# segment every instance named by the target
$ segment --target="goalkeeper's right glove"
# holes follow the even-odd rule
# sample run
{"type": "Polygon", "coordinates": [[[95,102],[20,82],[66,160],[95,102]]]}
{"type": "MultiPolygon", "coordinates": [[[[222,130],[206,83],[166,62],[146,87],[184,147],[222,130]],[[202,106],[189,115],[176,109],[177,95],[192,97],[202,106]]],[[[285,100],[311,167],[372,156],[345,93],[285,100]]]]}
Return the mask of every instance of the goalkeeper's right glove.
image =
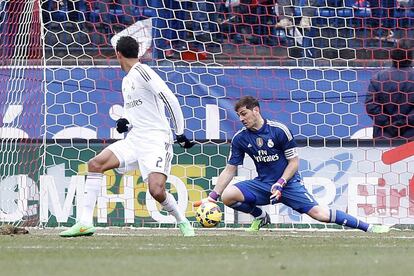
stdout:
{"type": "Polygon", "coordinates": [[[116,129],[119,133],[123,133],[129,131],[129,122],[128,120],[124,118],[121,118],[116,121],[116,129]]]}
{"type": "Polygon", "coordinates": [[[283,188],[286,184],[286,180],[284,178],[280,178],[276,183],[272,185],[271,190],[270,203],[272,204],[276,204],[281,199],[283,188]]]}
{"type": "Polygon", "coordinates": [[[198,207],[203,204],[207,202],[217,203],[216,202],[220,195],[218,194],[214,191],[213,191],[211,192],[210,192],[208,197],[198,201],[195,201],[193,204],[194,207],[198,207]]]}

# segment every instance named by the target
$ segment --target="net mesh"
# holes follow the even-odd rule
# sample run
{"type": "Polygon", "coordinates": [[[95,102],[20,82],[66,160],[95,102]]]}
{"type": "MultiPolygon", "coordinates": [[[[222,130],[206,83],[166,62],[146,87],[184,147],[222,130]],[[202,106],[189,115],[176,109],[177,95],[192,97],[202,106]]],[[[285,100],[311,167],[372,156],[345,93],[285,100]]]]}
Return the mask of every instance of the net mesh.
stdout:
{"type": "MultiPolygon", "coordinates": [[[[191,203],[206,196],[213,187],[216,177],[224,167],[229,149],[228,142],[240,126],[232,104],[242,96],[251,95],[259,98],[264,117],[278,120],[288,125],[299,141],[301,161],[300,169],[306,185],[320,203],[350,212],[369,222],[410,224],[413,216],[412,144],[407,144],[409,136],[392,143],[371,140],[373,120],[367,115],[364,103],[370,80],[381,67],[389,65],[390,52],[398,38],[411,36],[412,10],[408,4],[398,6],[370,1],[298,1],[293,4],[270,1],[237,1],[203,0],[195,1],[107,0],[17,0],[0,2],[1,58],[0,102],[2,107],[1,146],[0,221],[52,226],[72,224],[80,211],[87,161],[109,144],[122,137],[114,130],[115,121],[122,113],[121,81],[124,74],[117,63],[111,40],[114,36],[133,32],[140,43],[141,60],[155,69],[177,95],[186,119],[186,134],[200,143],[188,152],[176,147],[172,172],[167,185],[188,217],[194,221],[195,211],[191,203]],[[288,28],[280,25],[284,18],[291,22],[288,28]]],[[[123,177],[108,170],[95,215],[96,222],[104,225],[162,225],[173,221],[150,197],[138,170],[123,177]]],[[[272,215],[272,222],[287,225],[299,223],[312,224],[316,222],[284,206],[265,206],[272,215]]],[[[250,217],[221,206],[225,214],[224,225],[230,226],[250,222],[250,217]]],[[[238,180],[255,177],[254,164],[247,158],[238,173],[238,180]]],[[[397,105],[413,105],[412,93],[397,105]]],[[[412,129],[412,120],[403,125],[412,129]]]]}

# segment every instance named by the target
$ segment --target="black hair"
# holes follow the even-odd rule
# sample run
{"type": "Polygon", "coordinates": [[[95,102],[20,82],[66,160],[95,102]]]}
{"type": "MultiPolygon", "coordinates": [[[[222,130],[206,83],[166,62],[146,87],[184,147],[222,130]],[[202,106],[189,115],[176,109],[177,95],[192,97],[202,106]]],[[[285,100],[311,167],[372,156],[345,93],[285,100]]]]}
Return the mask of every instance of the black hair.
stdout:
{"type": "Polygon", "coordinates": [[[235,103],[235,104],[234,108],[237,113],[238,108],[239,110],[241,107],[245,107],[250,110],[251,110],[255,107],[259,107],[260,109],[260,105],[257,99],[251,96],[245,96],[241,98],[235,103]]]}
{"type": "Polygon", "coordinates": [[[133,38],[129,36],[123,36],[117,41],[116,50],[116,51],[121,53],[125,58],[138,58],[139,46],[138,42],[133,38]]]}
{"type": "Polygon", "coordinates": [[[396,47],[391,50],[390,56],[392,60],[393,66],[398,68],[403,67],[409,67],[412,65],[413,55],[413,40],[411,39],[401,39],[396,42],[396,47]]]}

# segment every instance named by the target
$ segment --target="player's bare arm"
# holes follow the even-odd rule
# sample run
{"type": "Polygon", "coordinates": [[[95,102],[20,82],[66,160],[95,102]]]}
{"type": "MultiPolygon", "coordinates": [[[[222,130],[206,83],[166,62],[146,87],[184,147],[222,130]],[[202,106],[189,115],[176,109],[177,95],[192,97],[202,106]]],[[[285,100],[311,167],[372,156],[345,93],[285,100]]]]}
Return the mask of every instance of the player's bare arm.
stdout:
{"type": "Polygon", "coordinates": [[[237,171],[237,166],[227,164],[225,168],[220,174],[218,178],[217,182],[212,192],[210,192],[208,197],[201,200],[193,203],[193,206],[197,207],[201,205],[202,203],[207,202],[216,202],[225,189],[236,175],[237,171]]]}
{"type": "Polygon", "coordinates": [[[214,188],[213,191],[214,191],[218,194],[221,195],[224,190],[229,184],[236,175],[237,171],[237,166],[231,165],[232,164],[227,164],[225,168],[220,174],[218,178],[217,183],[214,188]]]}
{"type": "Polygon", "coordinates": [[[288,164],[283,173],[281,177],[282,178],[286,181],[286,184],[289,181],[298,170],[299,166],[299,158],[297,157],[295,157],[291,159],[288,159],[288,164]]]}

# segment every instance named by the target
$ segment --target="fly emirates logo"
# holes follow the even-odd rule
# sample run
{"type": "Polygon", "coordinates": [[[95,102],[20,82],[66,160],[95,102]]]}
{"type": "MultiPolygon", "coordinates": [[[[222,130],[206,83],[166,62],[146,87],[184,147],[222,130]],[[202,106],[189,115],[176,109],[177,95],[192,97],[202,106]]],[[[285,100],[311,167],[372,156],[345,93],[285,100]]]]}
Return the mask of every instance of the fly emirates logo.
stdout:
{"type": "Polygon", "coordinates": [[[279,160],[279,158],[278,154],[270,155],[268,155],[267,150],[258,150],[257,155],[253,155],[254,158],[256,162],[271,162],[279,160]]]}
{"type": "Polygon", "coordinates": [[[141,103],[143,103],[141,99],[134,99],[136,100],[132,100],[127,102],[126,103],[125,105],[127,109],[133,108],[139,106],[143,104],[141,103]]]}

